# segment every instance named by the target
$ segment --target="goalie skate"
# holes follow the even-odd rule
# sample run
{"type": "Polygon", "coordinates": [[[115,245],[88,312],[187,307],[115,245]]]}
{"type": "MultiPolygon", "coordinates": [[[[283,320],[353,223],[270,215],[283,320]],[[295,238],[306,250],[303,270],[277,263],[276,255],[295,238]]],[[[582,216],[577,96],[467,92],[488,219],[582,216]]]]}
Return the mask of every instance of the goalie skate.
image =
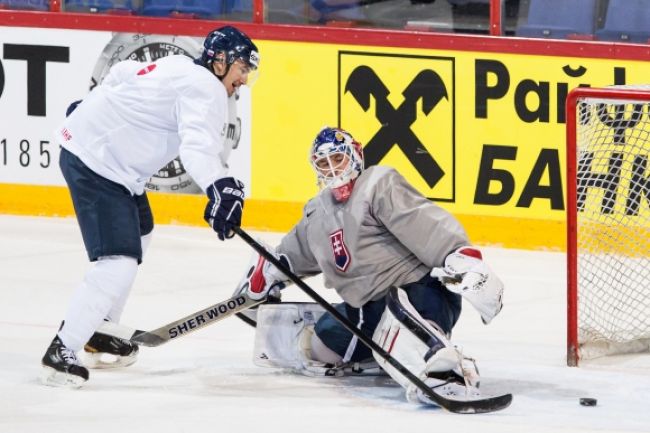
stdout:
{"type": "Polygon", "coordinates": [[[393,288],[389,291],[385,310],[373,336],[373,340],[377,341],[381,346],[389,349],[392,357],[406,367],[422,382],[418,383],[404,376],[404,372],[373,352],[373,354],[381,367],[406,390],[407,401],[438,406],[455,413],[485,413],[503,409],[512,402],[512,394],[496,396],[482,396],[478,388],[480,378],[474,360],[463,355],[461,350],[453,345],[443,333],[431,322],[424,320],[410,302],[403,289],[393,288]]]}
{"type": "MultiPolygon", "coordinates": [[[[440,383],[436,380],[431,380],[427,379],[424,383],[430,386],[434,393],[448,400],[452,400],[462,402],[479,401],[483,399],[483,397],[477,388],[469,387],[464,384],[456,382],[444,382],[440,383]]],[[[418,389],[416,393],[418,402],[431,405],[439,406],[439,405],[418,389]]]]}
{"type": "Polygon", "coordinates": [[[438,351],[427,363],[427,373],[423,380],[424,384],[438,397],[437,401],[412,384],[407,386],[406,393],[407,401],[440,407],[455,413],[487,413],[501,410],[509,406],[512,400],[512,394],[493,396],[484,396],[479,389],[479,377],[474,360],[463,356],[457,347],[448,347],[438,351]],[[460,367],[449,368],[457,362],[460,357],[460,367]]]}
{"type": "Polygon", "coordinates": [[[84,347],[84,362],[87,367],[94,369],[100,369],[126,367],[136,362],[139,351],[139,347],[130,341],[98,333],[94,333],[84,347]]]}

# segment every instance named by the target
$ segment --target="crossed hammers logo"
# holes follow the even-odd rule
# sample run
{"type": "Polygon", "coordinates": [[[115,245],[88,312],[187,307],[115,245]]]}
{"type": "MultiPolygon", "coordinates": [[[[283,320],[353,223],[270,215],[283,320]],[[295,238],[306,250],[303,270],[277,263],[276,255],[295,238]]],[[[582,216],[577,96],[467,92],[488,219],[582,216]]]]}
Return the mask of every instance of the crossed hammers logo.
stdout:
{"type": "Polygon", "coordinates": [[[373,70],[367,66],[363,65],[354,69],[347,81],[345,88],[345,93],[350,92],[366,113],[370,107],[370,97],[373,96],[376,102],[376,117],[382,125],[378,131],[368,142],[364,148],[364,158],[367,167],[379,163],[394,145],[398,146],[418,172],[431,188],[444,176],[445,172],[429,153],[410,127],[417,120],[417,102],[422,98],[422,110],[427,116],[443,98],[448,99],[447,90],[443,81],[437,73],[429,69],[419,72],[402,93],[404,100],[396,109],[387,98],[390,92],[373,70]]]}

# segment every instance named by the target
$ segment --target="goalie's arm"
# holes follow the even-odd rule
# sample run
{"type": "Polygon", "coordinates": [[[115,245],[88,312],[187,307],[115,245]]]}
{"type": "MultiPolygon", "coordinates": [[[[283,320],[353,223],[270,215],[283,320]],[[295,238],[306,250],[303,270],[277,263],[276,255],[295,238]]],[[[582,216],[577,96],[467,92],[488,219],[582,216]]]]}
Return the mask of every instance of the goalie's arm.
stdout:
{"type": "Polygon", "coordinates": [[[396,171],[392,171],[379,182],[390,182],[391,188],[378,186],[377,191],[385,192],[374,196],[373,207],[376,217],[390,230],[393,235],[425,264],[432,269],[431,275],[439,279],[450,291],[460,294],[478,310],[484,323],[488,323],[500,312],[502,305],[503,283],[483,260],[481,252],[477,249],[469,246],[470,242],[460,222],[450,213],[426,199],[418,192],[396,171]]]}
{"type": "Polygon", "coordinates": [[[481,316],[483,323],[488,324],[501,310],[504,285],[500,279],[484,261],[481,251],[471,246],[465,246],[459,248],[446,257],[443,267],[434,267],[430,275],[437,278],[445,285],[448,290],[461,295],[477,309],[481,316]]]}
{"type": "Polygon", "coordinates": [[[390,231],[392,235],[424,264],[430,268],[442,265],[446,256],[459,247],[471,243],[463,227],[455,217],[444,209],[430,201],[416,190],[394,169],[390,169],[385,176],[379,177],[372,200],[372,211],[374,216],[390,231]]]}
{"type": "MultiPolygon", "coordinates": [[[[300,276],[310,276],[319,273],[320,269],[309,247],[306,234],[308,221],[305,216],[282,240],[280,246],[276,249],[263,244],[264,248],[292,272],[300,276]]],[[[263,256],[258,253],[254,252],[244,277],[240,282],[235,293],[244,293],[253,300],[263,300],[270,296],[279,297],[279,291],[291,283],[291,279],[274,266],[263,256]]]]}
{"type": "Polygon", "coordinates": [[[308,230],[310,223],[310,216],[314,214],[316,204],[316,200],[312,199],[303,207],[303,216],[299,222],[285,235],[277,249],[278,253],[285,254],[291,263],[293,272],[301,277],[308,276],[312,276],[321,273],[321,269],[312,251],[309,241],[308,230]]]}

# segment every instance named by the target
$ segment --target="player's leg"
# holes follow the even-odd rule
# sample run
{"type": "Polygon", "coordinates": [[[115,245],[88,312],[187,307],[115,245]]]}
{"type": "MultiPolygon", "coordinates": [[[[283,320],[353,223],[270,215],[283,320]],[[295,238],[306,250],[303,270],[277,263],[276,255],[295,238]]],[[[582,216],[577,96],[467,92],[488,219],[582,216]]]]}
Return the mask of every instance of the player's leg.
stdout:
{"type": "MultiPolygon", "coordinates": [[[[108,314],[106,318],[107,320],[112,322],[119,323],[127,300],[129,296],[131,291],[129,290],[122,294],[122,295],[115,303],[112,307],[108,314]]],[[[141,241],[143,256],[146,252],[151,241],[152,234],[150,233],[141,237],[141,241]]]]}
{"type": "MultiPolygon", "coordinates": [[[[152,239],[154,223],[153,221],[153,217],[146,193],[141,194],[133,197],[138,207],[138,211],[140,230],[140,235],[142,254],[142,259],[143,261],[152,239]]],[[[119,322],[121,318],[127,298],[130,294],[130,290],[123,293],[121,297],[114,304],[108,314],[106,319],[112,322],[119,322]]]]}
{"type": "Polygon", "coordinates": [[[142,253],[141,247],[137,205],[128,191],[123,187],[105,179],[93,172],[78,158],[62,148],[60,156],[60,166],[69,188],[85,246],[90,260],[93,264],[76,290],[71,301],[62,326],[42,359],[44,370],[43,380],[46,384],[80,386],[88,377],[88,372],[77,359],[76,355],[107,316],[111,308],[130,287],[133,282],[142,253]]]}
{"type": "MultiPolygon", "coordinates": [[[[461,308],[461,297],[445,289],[438,280],[427,275],[419,281],[405,285],[404,289],[412,303],[423,318],[434,323],[446,334],[450,334],[452,329],[459,317],[461,308]]],[[[358,342],[356,337],[327,312],[321,318],[316,325],[314,339],[319,339],[314,344],[317,348],[322,344],[340,356],[343,362],[365,360],[372,357],[371,351],[364,345],[358,342]]],[[[379,321],[384,311],[386,300],[383,299],[366,303],[360,310],[343,303],[336,306],[337,310],[352,322],[368,336],[372,336],[379,321]]]]}
{"type": "Polygon", "coordinates": [[[446,335],[450,336],[453,328],[458,320],[461,312],[462,304],[462,296],[446,289],[442,283],[437,279],[428,275],[426,275],[418,281],[401,287],[406,293],[411,304],[420,315],[426,320],[432,323],[446,335]]]}
{"type": "MultiPolygon", "coordinates": [[[[393,357],[437,392],[449,397],[466,399],[480,397],[478,389],[479,378],[475,363],[472,359],[463,356],[462,351],[449,341],[449,329],[442,329],[455,323],[460,306],[456,306],[454,297],[447,298],[446,290],[434,287],[427,288],[427,281],[423,281],[407,286],[406,290],[395,288],[391,289],[386,299],[386,308],[372,339],[393,357]],[[421,312],[425,312],[430,317],[436,315],[442,326],[430,318],[424,318],[421,312]],[[411,301],[413,300],[421,304],[416,307],[411,301]]],[[[375,354],[375,359],[385,371],[406,389],[406,395],[409,401],[423,401],[431,403],[409,380],[390,364],[375,354]]]]}
{"type": "MultiPolygon", "coordinates": [[[[314,328],[314,335],[312,339],[314,347],[324,346],[332,352],[337,354],[343,363],[354,362],[363,362],[373,358],[371,351],[329,313],[325,313],[316,324],[314,328]]],[[[336,309],[367,336],[371,337],[382,315],[386,302],[382,299],[366,303],[362,308],[355,308],[345,303],[337,304],[336,309]]],[[[320,352],[314,352],[314,360],[320,360],[320,352]]],[[[329,352],[323,351],[324,357],[329,352]]]]}
{"type": "MultiPolygon", "coordinates": [[[[263,306],[257,316],[257,325],[255,349],[256,363],[263,366],[288,367],[295,369],[305,374],[342,374],[346,370],[363,368],[376,374],[376,363],[370,350],[330,314],[323,311],[320,307],[307,304],[310,310],[318,309],[317,315],[311,310],[305,318],[305,306],[284,303],[278,306],[263,306]]],[[[459,317],[461,303],[460,296],[448,291],[434,278],[427,275],[419,281],[405,286],[427,320],[441,323],[445,333],[449,333],[459,317]]],[[[385,309],[385,298],[365,304],[361,309],[342,303],[334,307],[370,338],[373,334],[385,309]]]]}
{"type": "MultiPolygon", "coordinates": [[[[256,316],[257,321],[254,352],[254,361],[257,366],[290,368],[299,373],[311,376],[340,376],[346,374],[381,374],[369,351],[362,363],[356,355],[344,361],[344,356],[337,353],[324,344],[314,331],[316,323],[321,323],[322,318],[329,315],[320,305],[313,303],[281,303],[279,304],[265,304],[260,307],[256,316]]],[[[347,335],[335,336],[348,340],[340,343],[341,351],[345,352],[350,344],[351,340],[347,335]]],[[[336,306],[338,312],[345,312],[346,308],[343,303],[336,306]]],[[[328,322],[323,327],[329,328],[328,322]]]]}
{"type": "MultiPolygon", "coordinates": [[[[426,274],[420,281],[405,285],[404,289],[411,303],[423,319],[446,335],[450,335],[452,329],[459,317],[461,309],[461,296],[445,289],[438,280],[426,274]]],[[[316,361],[331,363],[338,358],[338,362],[345,365],[351,362],[363,362],[366,366],[373,357],[371,350],[361,343],[340,323],[328,313],[325,313],[315,325],[310,344],[311,350],[311,358],[316,361]]],[[[346,304],[337,304],[337,310],[371,338],[384,314],[386,303],[385,298],[380,300],[366,303],[361,309],[354,308],[346,304]]]]}
{"type": "Polygon", "coordinates": [[[89,368],[104,368],[130,365],[135,362],[138,351],[137,346],[127,341],[95,333],[95,331],[108,316],[110,309],[123,298],[133,284],[137,271],[137,259],[126,256],[106,256],[98,259],[95,263],[87,272],[82,283],[78,287],[71,300],[65,318],[63,327],[58,334],[69,347],[76,351],[84,349],[83,363],[89,368]]]}
{"type": "MultiPolygon", "coordinates": [[[[84,346],[85,355],[84,360],[86,365],[91,368],[111,368],[128,366],[136,361],[139,350],[138,346],[130,341],[117,338],[95,332],[84,346]]],[[[138,209],[138,217],[140,232],[140,241],[143,258],[151,241],[153,228],[153,217],[146,193],[132,197],[138,209]]],[[[105,319],[112,322],[119,322],[127,300],[131,291],[132,282],[128,289],[123,291],[113,304],[105,319]]]]}

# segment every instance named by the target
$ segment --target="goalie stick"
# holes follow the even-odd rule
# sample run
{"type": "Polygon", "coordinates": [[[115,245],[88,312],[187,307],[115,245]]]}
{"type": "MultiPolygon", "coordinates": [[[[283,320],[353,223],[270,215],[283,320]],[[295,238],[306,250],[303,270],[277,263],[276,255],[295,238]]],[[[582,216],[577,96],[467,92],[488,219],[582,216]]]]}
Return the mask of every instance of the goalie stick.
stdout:
{"type": "Polygon", "coordinates": [[[328,312],[350,332],[358,338],[361,342],[395,368],[420,390],[435,404],[451,412],[467,414],[476,413],[486,413],[501,410],[509,406],[512,400],[512,394],[505,394],[497,396],[480,398],[473,400],[464,400],[448,398],[437,394],[420,379],[371,339],[362,332],[344,316],[303,281],[250,236],[240,227],[233,227],[234,232],[239,236],[262,256],[275,266],[303,291],[328,312]]]}
{"type": "Polygon", "coordinates": [[[183,336],[259,304],[263,303],[266,299],[253,300],[244,294],[238,294],[231,298],[203,309],[180,319],[150,331],[138,330],[119,324],[111,322],[104,322],[97,331],[99,333],[131,341],[140,345],[148,347],[156,347],[183,336]]]}

